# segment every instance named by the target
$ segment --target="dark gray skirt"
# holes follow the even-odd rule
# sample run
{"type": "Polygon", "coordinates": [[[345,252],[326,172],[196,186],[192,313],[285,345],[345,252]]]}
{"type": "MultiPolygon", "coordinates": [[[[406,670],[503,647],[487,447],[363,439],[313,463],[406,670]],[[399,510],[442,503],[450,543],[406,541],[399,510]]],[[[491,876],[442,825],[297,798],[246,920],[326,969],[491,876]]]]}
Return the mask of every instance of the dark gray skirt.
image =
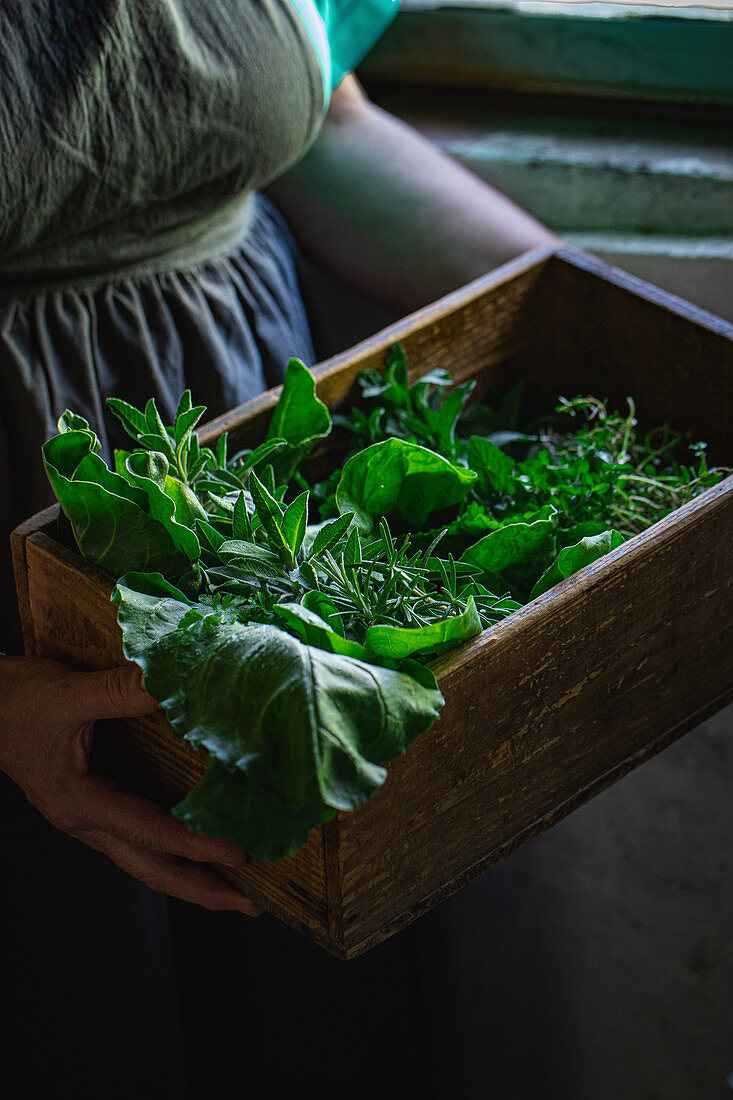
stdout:
{"type": "Polygon", "coordinates": [[[4,553],[0,586],[0,651],[13,651],[19,644],[7,548],[7,533],[18,523],[53,501],[42,464],[40,447],[56,430],[56,421],[66,407],[86,417],[100,436],[105,453],[129,443],[103,402],[113,394],[141,407],[153,395],[165,421],[171,423],[180,394],[188,387],[196,404],[205,404],[213,417],[280,383],[288,357],[297,356],[311,366],[315,354],[299,282],[295,249],[287,226],[274,205],[258,193],[248,233],[234,250],[189,270],[115,279],[95,285],[38,290],[0,289],[0,535],[4,553]]]}

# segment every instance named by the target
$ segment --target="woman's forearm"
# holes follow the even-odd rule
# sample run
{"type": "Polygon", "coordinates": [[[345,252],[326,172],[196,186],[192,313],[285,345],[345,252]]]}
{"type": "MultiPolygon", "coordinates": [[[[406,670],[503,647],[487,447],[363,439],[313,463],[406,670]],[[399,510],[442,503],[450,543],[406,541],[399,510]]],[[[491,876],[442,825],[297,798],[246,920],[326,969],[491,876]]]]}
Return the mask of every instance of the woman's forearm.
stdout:
{"type": "Polygon", "coordinates": [[[548,229],[436,147],[414,129],[377,107],[362,95],[353,77],[347,77],[336,92],[322,131],[305,157],[267,189],[284,213],[304,250],[347,282],[388,305],[407,311],[432,301],[512,257],[536,246],[557,243],[557,239],[548,229]]]}

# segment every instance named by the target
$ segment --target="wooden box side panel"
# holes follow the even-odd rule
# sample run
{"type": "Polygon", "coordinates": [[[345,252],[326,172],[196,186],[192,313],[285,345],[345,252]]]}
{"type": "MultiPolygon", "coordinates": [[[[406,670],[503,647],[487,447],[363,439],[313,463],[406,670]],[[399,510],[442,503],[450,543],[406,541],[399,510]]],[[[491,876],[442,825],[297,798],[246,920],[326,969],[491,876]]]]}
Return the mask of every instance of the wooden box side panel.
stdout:
{"type": "MultiPolygon", "coordinates": [[[[517,361],[524,363],[546,336],[546,326],[539,314],[535,292],[552,251],[540,248],[426,307],[314,368],[319,398],[332,408],[352,393],[358,374],[365,369],[382,370],[387,349],[398,340],[405,348],[410,376],[414,379],[435,368],[448,369],[456,383],[479,377],[484,387],[488,381],[509,384],[518,378],[517,361]]],[[[209,422],[199,431],[200,442],[209,444],[226,430],[234,449],[258,444],[262,440],[281,390],[280,386],[209,422]]]]}
{"type": "MultiPolygon", "coordinates": [[[[625,409],[627,394],[635,398],[640,426],[655,427],[667,423],[680,432],[693,431],[692,441],[706,440],[712,462],[731,465],[733,456],[733,325],[634,277],[585,254],[570,252],[553,257],[545,270],[542,292],[550,295],[556,341],[553,382],[566,387],[566,396],[589,390],[599,397],[608,397],[616,408],[625,409]]],[[[543,401],[546,387],[541,385],[537,396],[543,401]]]]}
{"type": "MultiPolygon", "coordinates": [[[[25,556],[27,571],[28,611],[32,619],[36,652],[86,670],[109,668],[124,662],[121,633],[110,597],[113,582],[109,576],[39,531],[25,538],[25,556]]],[[[162,712],[137,720],[99,722],[95,736],[95,760],[100,768],[127,787],[169,808],[189,791],[205,772],[205,755],[174,737],[162,712]]],[[[280,919],[333,950],[328,931],[328,914],[322,829],[314,829],[305,846],[293,857],[273,863],[247,858],[240,870],[219,870],[247,894],[280,919]]]]}
{"type": "Polygon", "coordinates": [[[554,822],[577,803],[576,796],[655,744],[660,749],[669,731],[685,732],[685,720],[733,688],[733,478],[520,611],[445,662],[438,678],[447,701],[439,722],[390,767],[387,783],[368,804],[338,819],[345,947],[355,954],[384,936],[387,927],[408,907],[425,908],[426,899],[439,899],[446,883],[498,851],[554,822]],[[369,836],[368,858],[362,840],[369,836]]]}

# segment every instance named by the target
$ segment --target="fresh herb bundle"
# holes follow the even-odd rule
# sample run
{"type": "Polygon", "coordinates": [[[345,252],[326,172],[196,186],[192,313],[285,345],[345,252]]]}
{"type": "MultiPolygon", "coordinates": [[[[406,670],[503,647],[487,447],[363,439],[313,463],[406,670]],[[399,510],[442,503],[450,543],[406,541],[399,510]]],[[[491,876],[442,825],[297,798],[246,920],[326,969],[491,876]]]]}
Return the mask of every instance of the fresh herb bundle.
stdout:
{"type": "Polygon", "coordinates": [[[141,665],[146,688],[165,709],[175,734],[209,754],[206,776],[174,810],[193,830],[234,840],[257,858],[274,860],[296,852],[313,826],[364,802],[387,778],[384,765],[431,725],[444,702],[426,660],[474,636],[717,481],[727,471],[707,468],[703,443],[692,446],[693,463],[682,463],[679,436],[666,429],[639,436],[632,402],[624,417],[594,398],[565,399],[537,430],[517,428],[520,390],[511,391],[498,409],[469,403],[474,383],[453,386],[449,374],[436,370],[410,385],[403,350],[392,347],[384,371],[361,374],[362,403],[334,416],[316,396],[313,376],[299,360],[291,360],[264,444],[229,457],[225,435],[214,450],[200,446],[194,430],[205,410],[184,393],[172,425],[164,425],[152,399],[143,411],[115,398],[107,402],[135,443],[132,451],[116,451],[113,471],[102,460],[98,438],[84,419],[66,411],[43,451],[47,473],[82,554],[119,578],[114,592],[126,656],[141,665]],[[308,456],[336,425],[348,441],[344,464],[321,482],[307,479],[308,456]]]}

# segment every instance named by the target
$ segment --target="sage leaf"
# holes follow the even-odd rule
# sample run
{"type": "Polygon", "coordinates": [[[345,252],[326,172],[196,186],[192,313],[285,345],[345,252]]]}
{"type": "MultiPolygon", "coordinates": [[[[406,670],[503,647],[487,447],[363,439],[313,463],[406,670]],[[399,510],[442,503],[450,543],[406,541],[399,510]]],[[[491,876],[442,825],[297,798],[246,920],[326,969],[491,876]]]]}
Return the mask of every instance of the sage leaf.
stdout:
{"type": "Polygon", "coordinates": [[[309,492],[306,490],[297,497],[286,509],[282,519],[282,535],[291,552],[293,562],[302,545],[306,530],[309,492]]]}
{"type": "Polygon", "coordinates": [[[311,545],[309,557],[315,558],[333,547],[345,533],[348,529],[354,516],[354,512],[347,512],[333,520],[324,522],[316,533],[311,545]]]}

